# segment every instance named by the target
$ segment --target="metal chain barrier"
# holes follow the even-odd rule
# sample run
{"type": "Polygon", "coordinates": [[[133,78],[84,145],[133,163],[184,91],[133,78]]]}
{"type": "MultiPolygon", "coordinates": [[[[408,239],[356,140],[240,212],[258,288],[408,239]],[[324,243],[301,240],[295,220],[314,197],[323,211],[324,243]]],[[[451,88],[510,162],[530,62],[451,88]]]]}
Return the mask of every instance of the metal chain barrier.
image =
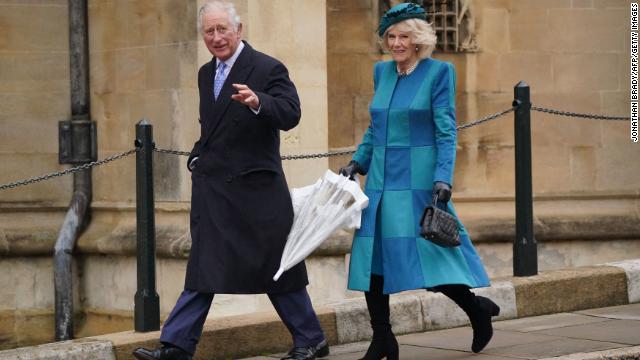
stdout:
{"type": "Polygon", "coordinates": [[[51,179],[57,177],[82,171],[87,170],[95,166],[99,166],[107,163],[113,161],[126,157],[136,152],[136,148],[128,151],[113,155],[101,160],[88,163],[56,172],[37,177],[35,177],[6,184],[0,185],[0,191],[3,190],[17,187],[51,179]]]}
{"type": "MultiPolygon", "coordinates": [[[[287,155],[281,156],[281,160],[289,160],[312,159],[353,154],[356,150],[353,148],[346,148],[348,149],[335,150],[322,153],[316,153],[292,155],[287,155]]],[[[485,117],[467,124],[457,127],[457,130],[461,130],[476,126],[488,121],[493,120],[515,110],[515,106],[505,110],[485,117]]],[[[161,153],[184,156],[189,156],[190,152],[167,149],[155,148],[154,151],[161,153]]]]}
{"type": "Polygon", "coordinates": [[[158,148],[154,148],[154,150],[155,152],[168,154],[182,156],[189,156],[190,154],[190,152],[182,151],[167,149],[158,148]]]}
{"type": "Polygon", "coordinates": [[[487,116],[478,120],[472,122],[461,126],[459,126],[455,129],[460,130],[466,129],[492,120],[493,120],[513,111],[518,107],[514,106],[512,107],[492,115],[487,116]]]}
{"type": "Polygon", "coordinates": [[[625,121],[623,120],[630,121],[631,117],[613,116],[596,115],[588,114],[578,113],[562,111],[540,107],[532,106],[531,109],[535,111],[570,117],[574,117],[590,119],[605,120],[612,120],[625,121]]]}
{"type": "MultiPolygon", "coordinates": [[[[129,156],[137,151],[137,149],[131,149],[131,150],[110,156],[102,160],[92,162],[60,171],[11,183],[0,185],[0,191],[51,179],[57,177],[89,169],[93,167],[98,166],[129,156]]],[[[540,107],[532,106],[531,110],[563,116],[602,120],[614,120],[619,121],[630,120],[630,117],[596,115],[570,112],[562,111],[540,107]]],[[[349,148],[347,149],[337,150],[321,153],[316,153],[292,155],[285,155],[280,158],[283,160],[316,159],[327,157],[354,154],[355,148],[349,148]]],[[[485,117],[456,128],[458,131],[473,127],[498,118],[516,110],[517,105],[499,112],[485,117]]],[[[168,149],[154,148],[154,152],[182,156],[189,156],[191,152],[168,149]]]]}

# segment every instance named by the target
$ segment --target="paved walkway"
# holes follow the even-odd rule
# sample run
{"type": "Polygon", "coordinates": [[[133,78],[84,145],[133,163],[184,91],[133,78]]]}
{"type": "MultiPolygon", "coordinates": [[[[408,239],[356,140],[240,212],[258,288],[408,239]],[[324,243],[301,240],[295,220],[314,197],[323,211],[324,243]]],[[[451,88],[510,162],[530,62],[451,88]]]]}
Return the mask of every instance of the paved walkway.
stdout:
{"type": "MultiPolygon", "coordinates": [[[[478,360],[541,359],[557,357],[568,360],[589,359],[640,359],[640,303],[634,304],[525,318],[494,322],[494,336],[490,344],[479,354],[472,353],[470,349],[472,331],[470,327],[464,327],[399,336],[400,350],[400,358],[404,360],[423,359],[471,359],[478,360]]],[[[331,356],[325,359],[338,360],[349,360],[362,358],[369,342],[362,342],[331,347],[331,356]]],[[[249,358],[253,360],[271,360],[279,358],[281,354],[249,358]]]]}

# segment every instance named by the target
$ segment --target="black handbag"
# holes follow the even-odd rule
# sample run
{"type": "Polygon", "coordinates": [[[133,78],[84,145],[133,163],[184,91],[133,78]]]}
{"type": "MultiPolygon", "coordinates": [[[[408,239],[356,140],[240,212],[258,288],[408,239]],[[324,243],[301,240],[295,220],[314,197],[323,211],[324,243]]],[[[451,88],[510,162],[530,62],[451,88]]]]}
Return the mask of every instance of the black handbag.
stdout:
{"type": "Polygon", "coordinates": [[[437,196],[434,196],[433,204],[426,206],[420,221],[421,230],[420,235],[429,241],[442,247],[455,247],[460,245],[459,235],[456,217],[437,207],[437,196]]]}

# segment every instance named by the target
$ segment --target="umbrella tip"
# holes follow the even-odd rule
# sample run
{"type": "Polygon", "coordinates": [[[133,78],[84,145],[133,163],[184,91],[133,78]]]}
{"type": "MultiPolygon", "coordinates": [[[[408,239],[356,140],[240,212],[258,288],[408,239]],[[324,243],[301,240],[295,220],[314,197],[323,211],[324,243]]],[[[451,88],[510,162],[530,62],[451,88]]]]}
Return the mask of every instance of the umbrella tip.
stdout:
{"type": "Polygon", "coordinates": [[[273,278],[274,281],[278,281],[278,280],[283,273],[284,271],[285,270],[281,267],[278,271],[273,278]]]}

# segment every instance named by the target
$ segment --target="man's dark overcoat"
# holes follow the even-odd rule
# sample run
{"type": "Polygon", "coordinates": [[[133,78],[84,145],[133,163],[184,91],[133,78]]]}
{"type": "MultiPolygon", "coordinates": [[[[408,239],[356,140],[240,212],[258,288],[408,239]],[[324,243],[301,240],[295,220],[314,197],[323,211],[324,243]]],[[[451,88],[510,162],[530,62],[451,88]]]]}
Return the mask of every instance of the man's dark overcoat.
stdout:
{"type": "Polygon", "coordinates": [[[272,278],[278,269],[281,256],[293,219],[291,198],[281,164],[279,131],[291,129],[297,125],[301,115],[299,99],[294,85],[289,78],[287,69],[281,62],[251,48],[245,41],[245,46],[234,63],[220,92],[218,100],[214,100],[213,87],[215,72],[215,59],[201,67],[198,75],[201,133],[200,139],[196,142],[188,160],[198,157],[192,176],[191,234],[192,245],[186,272],[185,289],[209,293],[247,294],[256,293],[277,293],[299,290],[308,284],[304,262],[289,270],[275,283],[272,278]],[[259,96],[261,108],[257,115],[248,107],[231,99],[234,83],[245,84],[259,96]]]}

